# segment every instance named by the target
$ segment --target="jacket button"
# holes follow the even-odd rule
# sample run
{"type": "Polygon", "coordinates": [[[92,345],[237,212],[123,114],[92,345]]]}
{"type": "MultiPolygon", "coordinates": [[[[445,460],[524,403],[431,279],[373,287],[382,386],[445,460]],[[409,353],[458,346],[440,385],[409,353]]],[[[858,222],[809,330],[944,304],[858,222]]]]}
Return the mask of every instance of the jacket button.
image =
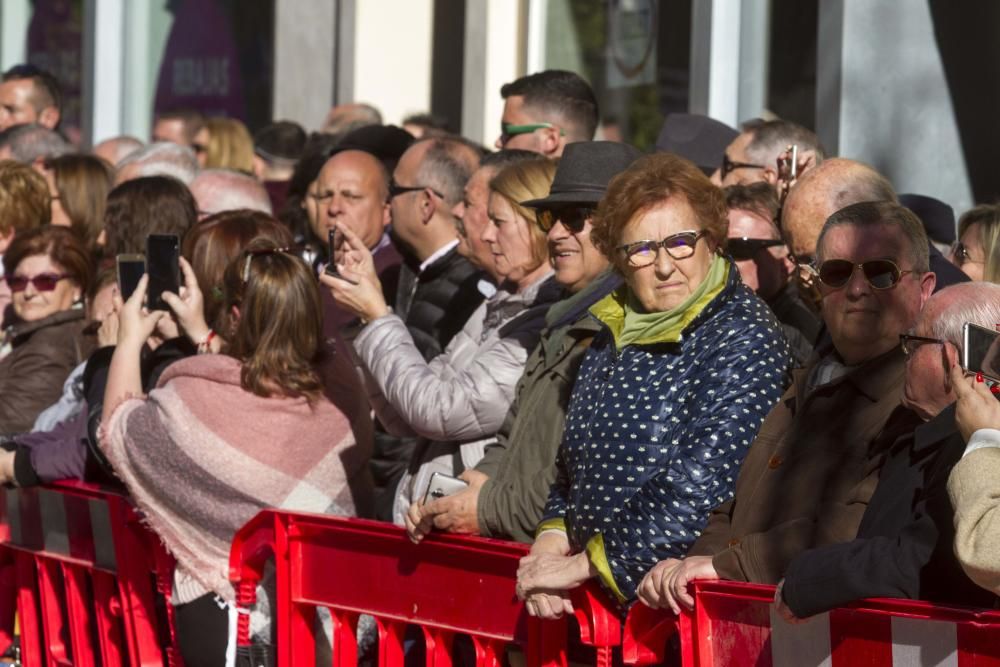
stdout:
{"type": "Polygon", "coordinates": [[[782,458],[778,455],[772,455],[768,462],[768,467],[771,469],[777,469],[783,462],[782,458]]]}
{"type": "Polygon", "coordinates": [[[730,547],[734,547],[740,544],[740,540],[738,538],[734,538],[729,540],[728,545],[730,547]]]}

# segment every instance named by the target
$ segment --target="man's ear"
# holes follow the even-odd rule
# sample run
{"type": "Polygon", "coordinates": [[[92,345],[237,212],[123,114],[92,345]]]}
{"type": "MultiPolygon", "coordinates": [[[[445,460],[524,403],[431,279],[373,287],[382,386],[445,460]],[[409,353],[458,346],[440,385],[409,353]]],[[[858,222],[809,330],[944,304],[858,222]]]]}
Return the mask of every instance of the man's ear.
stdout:
{"type": "Polygon", "coordinates": [[[383,228],[388,227],[391,223],[391,206],[387,201],[383,206],[382,220],[383,228]]]}
{"type": "Polygon", "coordinates": [[[421,208],[420,212],[421,216],[421,220],[424,225],[428,224],[435,214],[437,210],[437,206],[436,195],[435,195],[426,189],[421,194],[421,208]]]}
{"type": "Polygon", "coordinates": [[[928,271],[922,275],[920,279],[921,301],[921,309],[923,306],[933,293],[936,285],[936,274],[932,271],[928,271]]]}
{"type": "Polygon", "coordinates": [[[772,186],[776,186],[778,181],[778,174],[775,168],[770,166],[766,166],[763,170],[763,177],[766,182],[772,186]]]}
{"type": "Polygon", "coordinates": [[[559,127],[548,127],[538,130],[542,133],[541,142],[541,153],[547,157],[554,157],[559,151],[562,145],[560,131],[559,127]]]}
{"type": "Polygon", "coordinates": [[[58,124],[60,119],[60,113],[58,109],[52,105],[41,110],[38,115],[37,122],[43,126],[54,130],[58,124]]]}

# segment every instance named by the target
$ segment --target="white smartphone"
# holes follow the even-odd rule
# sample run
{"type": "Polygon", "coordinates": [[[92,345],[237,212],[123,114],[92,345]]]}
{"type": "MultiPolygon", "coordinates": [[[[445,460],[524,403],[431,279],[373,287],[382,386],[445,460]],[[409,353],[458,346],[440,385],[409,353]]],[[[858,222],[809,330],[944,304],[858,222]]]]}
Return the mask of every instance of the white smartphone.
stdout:
{"type": "Polygon", "coordinates": [[[963,327],[963,345],[962,364],[966,371],[974,373],[980,373],[994,380],[1000,380],[1000,332],[969,323],[965,323],[963,327]]]}
{"type": "Polygon", "coordinates": [[[438,472],[434,472],[430,478],[424,498],[424,503],[444,497],[452,495],[468,487],[468,483],[460,479],[438,472]]]}

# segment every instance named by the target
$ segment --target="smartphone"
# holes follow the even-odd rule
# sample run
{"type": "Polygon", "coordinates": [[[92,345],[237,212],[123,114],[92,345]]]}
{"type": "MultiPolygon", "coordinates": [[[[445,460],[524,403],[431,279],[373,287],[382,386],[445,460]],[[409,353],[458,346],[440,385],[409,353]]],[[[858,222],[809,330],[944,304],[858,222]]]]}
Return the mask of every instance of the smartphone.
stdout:
{"type": "Polygon", "coordinates": [[[425,503],[457,493],[468,487],[468,483],[460,479],[438,472],[434,472],[431,477],[423,499],[425,503]]]}
{"type": "Polygon", "coordinates": [[[146,262],[149,279],[147,290],[147,307],[150,311],[155,310],[169,310],[169,306],[162,300],[162,293],[167,291],[177,294],[180,286],[179,245],[179,236],[173,235],[150,234],[147,238],[146,262]]]}
{"type": "Polygon", "coordinates": [[[123,301],[127,301],[135,291],[139,281],[146,270],[145,256],[140,254],[120,254],[116,256],[117,277],[117,281],[119,293],[123,301]]]}
{"type": "Polygon", "coordinates": [[[974,373],[980,373],[994,380],[1000,380],[1000,334],[996,331],[969,323],[965,323],[963,330],[963,353],[962,364],[966,371],[974,373]]]}
{"type": "Polygon", "coordinates": [[[798,146],[794,144],[788,147],[788,158],[778,158],[778,170],[779,176],[783,181],[788,182],[794,181],[797,177],[798,150],[798,146]]]}
{"type": "Polygon", "coordinates": [[[329,260],[324,272],[329,275],[356,285],[357,282],[344,276],[337,271],[334,252],[336,247],[336,229],[331,229],[328,233],[328,256],[329,260]]]}

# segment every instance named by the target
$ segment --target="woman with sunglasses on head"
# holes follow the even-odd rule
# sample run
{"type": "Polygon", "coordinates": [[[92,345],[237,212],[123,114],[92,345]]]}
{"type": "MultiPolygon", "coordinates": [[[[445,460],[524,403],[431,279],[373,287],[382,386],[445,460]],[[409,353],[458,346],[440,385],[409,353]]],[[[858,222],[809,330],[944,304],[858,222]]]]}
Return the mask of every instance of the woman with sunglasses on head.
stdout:
{"type": "Polygon", "coordinates": [[[88,356],[94,341],[83,333],[87,323],[83,300],[92,279],[92,269],[89,252],[78,238],[66,228],[50,226],[18,233],[4,255],[5,280],[11,291],[15,322],[4,331],[0,346],[10,350],[0,361],[0,435],[30,431],[37,414],[59,399],[64,382],[71,371],[88,356]]]}
{"type": "Polygon", "coordinates": [[[473,484],[482,484],[486,477],[467,470],[479,462],[505,419],[529,353],[538,341],[548,308],[559,296],[562,288],[551,279],[545,235],[538,225],[535,212],[519,203],[547,196],[555,171],[554,163],[542,157],[503,168],[491,181],[488,211],[490,221],[481,234],[493,253],[497,273],[505,277],[497,292],[480,305],[440,355],[426,362],[402,319],[392,313],[385,303],[371,256],[358,236],[340,222],[349,249],[338,266],[341,277],[320,276],[336,300],[367,323],[352,343],[367,373],[369,396],[378,418],[391,435],[420,437],[408,469],[397,486],[393,506],[393,522],[412,526],[410,506],[424,500],[432,474],[463,475],[473,484]]]}
{"type": "MultiPolygon", "coordinates": [[[[183,661],[191,667],[224,664],[230,628],[235,628],[235,593],[228,579],[229,548],[235,532],[261,509],[273,508],[354,516],[356,505],[364,501],[368,451],[355,439],[350,418],[325,397],[315,365],[322,343],[322,312],[317,284],[311,269],[300,259],[266,241],[257,240],[228,265],[223,277],[224,313],[228,317],[223,354],[201,354],[170,364],[148,396],[142,397],[139,358],[142,347],[167,313],[142,308],[148,278],[144,277],[132,297],[120,307],[118,341],[109,372],[99,436],[99,446],[177,562],[172,600],[183,661]]],[[[185,299],[199,288],[189,264],[184,263],[185,299]]],[[[354,372],[348,361],[343,372],[349,376],[354,372]]]]}
{"type": "Polygon", "coordinates": [[[1000,282],[1000,205],[980,205],[969,210],[960,217],[958,227],[959,240],[953,244],[949,258],[952,262],[973,280],[983,280],[991,282],[1000,282]]]}
{"type": "Polygon", "coordinates": [[[682,556],[704,525],[712,508],[732,497],[736,472],[763,419],[782,393],[789,363],[789,348],[771,311],[741,280],[737,269],[720,251],[726,235],[726,208],[723,195],[695,165],[670,153],[643,156],[613,180],[598,208],[591,237],[626,283],[589,309],[601,325],[584,358],[574,385],[557,465],[559,470],[531,553],[520,564],[517,589],[532,615],[551,618],[571,610],[565,591],[595,576],[623,605],[633,600],[642,577],[659,559],[682,556]]]}

